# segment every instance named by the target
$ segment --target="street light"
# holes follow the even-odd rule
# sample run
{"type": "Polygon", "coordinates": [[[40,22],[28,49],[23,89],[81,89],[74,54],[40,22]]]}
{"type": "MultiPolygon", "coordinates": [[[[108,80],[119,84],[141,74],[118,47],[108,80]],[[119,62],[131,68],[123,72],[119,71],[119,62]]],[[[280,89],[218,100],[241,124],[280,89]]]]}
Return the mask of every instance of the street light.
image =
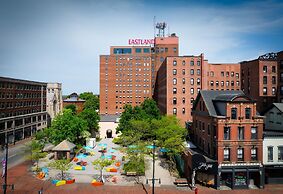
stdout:
{"type": "Polygon", "coordinates": [[[6,132],[5,139],[5,159],[2,160],[5,162],[2,162],[4,177],[4,184],[2,185],[4,192],[4,194],[8,193],[7,192],[7,187],[11,187],[12,190],[14,190],[14,185],[12,184],[13,185],[8,185],[7,182],[7,175],[8,171],[7,173],[8,159],[8,135],[6,132]]]}
{"type": "Polygon", "coordinates": [[[152,148],[153,150],[153,174],[152,179],[147,179],[146,182],[148,185],[148,180],[151,180],[152,182],[152,194],[156,193],[155,192],[155,189],[154,184],[155,186],[155,181],[158,180],[160,185],[161,181],[159,177],[159,179],[155,179],[155,152],[156,144],[155,146],[155,141],[154,139],[153,144],[152,146],[147,146],[148,148],[152,148]]]}

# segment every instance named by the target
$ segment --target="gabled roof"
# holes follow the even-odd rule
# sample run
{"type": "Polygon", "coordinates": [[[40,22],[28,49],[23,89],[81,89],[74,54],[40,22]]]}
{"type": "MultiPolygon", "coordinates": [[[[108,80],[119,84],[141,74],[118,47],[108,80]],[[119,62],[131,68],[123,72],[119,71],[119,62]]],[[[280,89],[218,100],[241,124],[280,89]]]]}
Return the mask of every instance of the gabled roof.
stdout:
{"type": "Polygon", "coordinates": [[[193,110],[195,110],[196,105],[202,95],[202,97],[204,102],[210,116],[218,116],[216,108],[213,102],[215,100],[217,100],[216,97],[219,101],[221,99],[225,99],[230,101],[237,97],[241,96],[245,96],[243,92],[241,91],[235,91],[229,90],[224,91],[208,90],[200,90],[200,92],[199,92],[193,107],[193,110]]]}
{"type": "Polygon", "coordinates": [[[117,119],[121,116],[119,115],[112,114],[109,114],[105,115],[100,115],[100,122],[117,122],[117,119]]]}
{"type": "Polygon", "coordinates": [[[71,151],[74,147],[75,149],[76,145],[66,140],[63,141],[52,149],[54,151],[71,151]]]}
{"type": "Polygon", "coordinates": [[[283,113],[283,103],[274,103],[270,105],[266,110],[262,112],[263,115],[274,107],[276,107],[279,111],[283,113]]]}

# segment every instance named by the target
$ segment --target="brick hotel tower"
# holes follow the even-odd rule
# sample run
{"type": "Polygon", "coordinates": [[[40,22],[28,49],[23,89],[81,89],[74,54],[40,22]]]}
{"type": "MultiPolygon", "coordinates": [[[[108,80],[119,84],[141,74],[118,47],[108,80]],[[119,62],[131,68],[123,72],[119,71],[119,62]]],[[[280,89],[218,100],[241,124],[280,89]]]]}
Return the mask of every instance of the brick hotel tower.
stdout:
{"type": "Polygon", "coordinates": [[[194,101],[197,95],[200,90],[240,90],[240,64],[209,64],[207,60],[204,59],[204,55],[202,54],[198,56],[185,56],[167,57],[160,67],[157,73],[157,78],[153,97],[157,102],[159,108],[162,114],[175,115],[181,120],[182,126],[192,121],[191,110],[194,101]]]}
{"type": "MultiPolygon", "coordinates": [[[[154,44],[150,45],[137,44],[126,46],[110,46],[110,55],[100,55],[100,114],[119,114],[123,112],[123,108],[125,104],[130,104],[133,106],[139,105],[147,98],[152,98],[152,89],[154,86],[156,77],[156,73],[163,60],[168,56],[178,56],[178,37],[174,34],[165,37],[159,36],[154,38],[154,44]]],[[[136,41],[129,41],[130,44],[136,41]]]]}
{"type": "Polygon", "coordinates": [[[257,110],[261,113],[269,106],[278,99],[276,98],[277,94],[278,71],[277,54],[275,53],[269,53],[261,56],[257,59],[249,61],[245,61],[241,63],[241,87],[245,94],[253,98],[257,103],[257,110]]]}

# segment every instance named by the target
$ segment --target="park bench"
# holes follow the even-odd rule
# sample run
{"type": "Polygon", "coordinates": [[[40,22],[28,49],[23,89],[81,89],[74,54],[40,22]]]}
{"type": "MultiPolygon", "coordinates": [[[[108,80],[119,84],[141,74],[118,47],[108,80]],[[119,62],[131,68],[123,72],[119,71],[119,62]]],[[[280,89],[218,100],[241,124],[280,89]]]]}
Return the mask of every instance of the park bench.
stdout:
{"type": "Polygon", "coordinates": [[[188,186],[189,186],[189,184],[187,180],[188,179],[182,178],[178,179],[175,179],[174,185],[175,183],[177,187],[188,186]]]}
{"type": "Polygon", "coordinates": [[[137,172],[126,172],[126,176],[136,176],[137,174],[137,172]]]}

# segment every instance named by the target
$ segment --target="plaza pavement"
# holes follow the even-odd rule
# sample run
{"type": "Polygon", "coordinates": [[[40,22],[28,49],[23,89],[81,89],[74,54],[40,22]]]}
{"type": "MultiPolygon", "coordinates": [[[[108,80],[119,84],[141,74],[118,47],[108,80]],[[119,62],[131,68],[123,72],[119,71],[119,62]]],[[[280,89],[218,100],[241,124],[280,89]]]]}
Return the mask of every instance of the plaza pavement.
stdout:
{"type": "MultiPolygon", "coordinates": [[[[28,171],[29,166],[31,162],[26,162],[11,168],[8,172],[8,184],[15,184],[15,191],[8,190],[8,194],[38,194],[39,189],[43,188],[43,194],[52,194],[56,193],[65,194],[89,194],[93,193],[100,194],[151,194],[151,188],[140,184],[136,184],[135,186],[113,186],[107,185],[99,187],[93,187],[91,184],[77,183],[70,185],[65,185],[58,187],[52,185],[50,181],[43,181],[33,177],[32,173],[28,171]]],[[[223,191],[219,191],[209,188],[199,186],[199,194],[283,194],[283,185],[266,185],[265,189],[261,190],[239,190],[223,191]]],[[[195,192],[185,189],[177,189],[173,186],[162,186],[155,189],[155,194],[182,194],[189,193],[193,194],[195,192]]],[[[2,184],[3,179],[0,179],[0,184],[2,184]]],[[[2,191],[0,187],[0,194],[2,191]]]]}

